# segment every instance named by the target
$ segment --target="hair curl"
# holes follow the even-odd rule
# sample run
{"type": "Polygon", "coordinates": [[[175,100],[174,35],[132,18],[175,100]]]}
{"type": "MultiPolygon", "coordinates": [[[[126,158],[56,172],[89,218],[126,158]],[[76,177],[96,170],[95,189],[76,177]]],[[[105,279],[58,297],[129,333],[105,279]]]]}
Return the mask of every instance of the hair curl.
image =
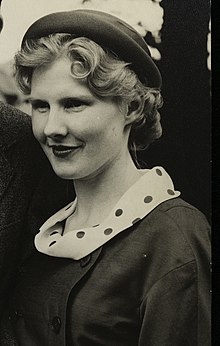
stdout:
{"type": "Polygon", "coordinates": [[[31,90],[31,81],[34,70],[39,67],[50,63],[63,57],[68,57],[72,63],[71,68],[71,72],[74,77],[80,79],[85,79],[89,88],[93,94],[100,98],[111,97],[119,102],[123,101],[127,102],[128,110],[136,112],[136,119],[132,125],[129,137],[128,146],[131,156],[138,167],[137,151],[145,149],[156,139],[161,136],[162,131],[158,109],[162,106],[162,97],[159,89],[147,87],[141,83],[135,72],[129,66],[130,64],[120,60],[113,52],[108,51],[86,37],[75,37],[69,34],[54,34],[38,39],[31,39],[27,40],[21,50],[15,56],[15,75],[20,89],[26,94],[30,94],[31,90]]]}

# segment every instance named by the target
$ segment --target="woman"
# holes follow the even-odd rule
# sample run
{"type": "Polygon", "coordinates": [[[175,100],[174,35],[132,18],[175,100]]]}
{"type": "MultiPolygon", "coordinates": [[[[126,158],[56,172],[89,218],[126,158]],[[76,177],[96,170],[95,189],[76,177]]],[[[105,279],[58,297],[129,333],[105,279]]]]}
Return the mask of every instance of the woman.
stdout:
{"type": "Polygon", "coordinates": [[[55,172],[59,177],[73,181],[77,198],[46,221],[35,238],[36,251],[23,265],[10,308],[11,332],[21,346],[29,345],[142,345],[209,345],[209,254],[208,225],[203,215],[196,209],[179,198],[180,193],[175,190],[171,179],[163,168],[141,169],[137,160],[137,150],[145,148],[162,134],[158,110],[162,103],[160,91],[161,76],[151,57],[146,43],[136,31],[117,18],[101,12],[86,10],[73,11],[51,14],[40,19],[29,28],[24,37],[21,50],[16,56],[16,77],[23,92],[31,96],[33,133],[40,143],[55,172]]]}

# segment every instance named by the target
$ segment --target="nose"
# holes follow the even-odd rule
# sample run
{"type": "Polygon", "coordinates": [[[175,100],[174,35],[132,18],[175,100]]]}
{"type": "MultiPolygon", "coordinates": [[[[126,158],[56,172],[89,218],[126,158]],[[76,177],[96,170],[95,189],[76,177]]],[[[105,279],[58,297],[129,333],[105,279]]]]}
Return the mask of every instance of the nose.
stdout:
{"type": "Polygon", "coordinates": [[[61,136],[63,137],[67,135],[68,131],[67,126],[65,123],[65,117],[63,116],[61,111],[57,110],[50,109],[50,111],[48,115],[46,124],[44,130],[44,135],[47,137],[56,137],[61,136]]]}

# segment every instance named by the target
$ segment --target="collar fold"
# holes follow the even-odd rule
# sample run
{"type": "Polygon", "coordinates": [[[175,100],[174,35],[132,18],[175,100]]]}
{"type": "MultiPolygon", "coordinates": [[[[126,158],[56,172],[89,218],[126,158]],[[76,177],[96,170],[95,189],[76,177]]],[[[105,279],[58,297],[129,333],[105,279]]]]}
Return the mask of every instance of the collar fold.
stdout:
{"type": "Polygon", "coordinates": [[[70,203],[51,217],[43,224],[35,238],[35,245],[38,251],[51,256],[69,258],[78,260],[86,256],[107,242],[118,234],[130,227],[141,220],[160,204],[164,201],[178,197],[181,192],[175,191],[173,183],[170,177],[162,167],[157,166],[148,171],[133,185],[126,192],[120,199],[115,206],[110,212],[107,218],[99,225],[75,230],[65,233],[65,220],[74,213],[76,206],[77,200],[70,203]]]}

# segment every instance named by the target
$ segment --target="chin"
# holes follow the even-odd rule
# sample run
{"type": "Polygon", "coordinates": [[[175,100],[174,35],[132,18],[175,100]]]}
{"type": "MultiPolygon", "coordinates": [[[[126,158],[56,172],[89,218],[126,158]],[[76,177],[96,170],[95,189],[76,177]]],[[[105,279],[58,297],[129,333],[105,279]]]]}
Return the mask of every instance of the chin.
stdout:
{"type": "Polygon", "coordinates": [[[70,172],[67,170],[55,166],[51,163],[52,168],[54,172],[59,178],[67,180],[71,180],[74,179],[74,175],[72,171],[70,172]]]}
{"type": "Polygon", "coordinates": [[[73,174],[69,174],[66,172],[61,171],[57,170],[54,170],[55,173],[59,178],[67,180],[73,180],[75,178],[73,174]]]}

